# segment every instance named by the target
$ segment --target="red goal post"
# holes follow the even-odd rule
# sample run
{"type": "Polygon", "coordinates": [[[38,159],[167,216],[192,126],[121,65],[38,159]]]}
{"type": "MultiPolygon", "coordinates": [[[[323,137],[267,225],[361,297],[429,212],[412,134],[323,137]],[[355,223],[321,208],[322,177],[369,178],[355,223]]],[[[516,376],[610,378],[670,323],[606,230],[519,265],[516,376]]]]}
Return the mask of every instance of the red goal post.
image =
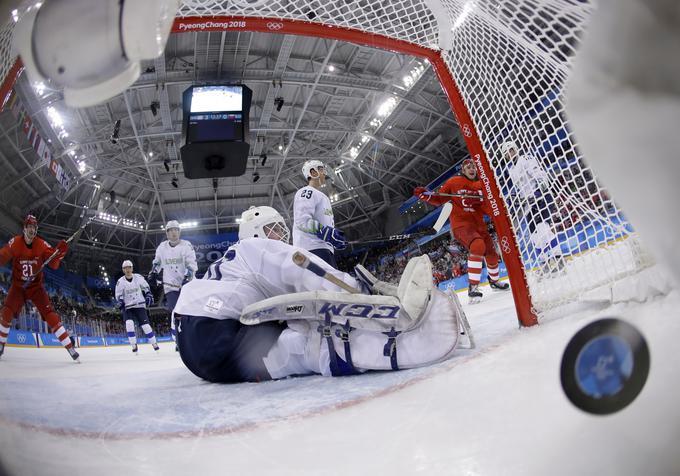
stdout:
{"type": "MultiPolygon", "coordinates": [[[[649,265],[649,259],[613,201],[592,174],[578,150],[576,140],[570,132],[561,101],[562,90],[571,66],[571,59],[592,6],[580,0],[496,0],[490,3],[471,0],[345,0],[327,1],[236,0],[232,2],[209,0],[184,1],[173,27],[173,33],[237,31],[313,36],[365,45],[398,52],[427,60],[440,80],[469,151],[478,166],[486,195],[494,211],[493,219],[510,279],[519,321],[524,326],[535,325],[541,315],[565,303],[573,302],[590,289],[610,284],[649,265]],[[499,152],[502,142],[513,140],[521,151],[536,157],[545,169],[548,204],[529,205],[507,178],[510,165],[499,152]],[[544,273],[541,268],[541,251],[533,231],[547,216],[554,235],[559,235],[567,266],[556,274],[544,273]],[[593,203],[596,194],[600,203],[593,203]]],[[[0,32],[0,69],[3,96],[11,88],[22,68],[9,52],[7,30],[11,31],[11,24],[0,32]]]]}

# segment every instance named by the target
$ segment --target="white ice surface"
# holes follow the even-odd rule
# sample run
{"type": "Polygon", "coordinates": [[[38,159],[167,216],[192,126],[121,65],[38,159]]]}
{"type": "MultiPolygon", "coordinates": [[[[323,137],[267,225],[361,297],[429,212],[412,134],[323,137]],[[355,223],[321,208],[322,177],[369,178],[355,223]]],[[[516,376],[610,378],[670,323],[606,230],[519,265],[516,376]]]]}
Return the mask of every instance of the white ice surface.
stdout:
{"type": "Polygon", "coordinates": [[[677,291],[643,304],[619,305],[598,311],[584,311],[519,331],[517,327],[510,293],[487,293],[482,304],[465,307],[477,341],[477,350],[462,351],[449,361],[431,368],[339,378],[308,377],[256,384],[220,385],[203,382],[187,371],[169,344],[156,356],[146,344],[135,358],[127,347],[81,349],[82,365],[72,364],[64,350],[8,348],[0,363],[0,454],[9,474],[120,475],[230,474],[247,475],[409,475],[414,474],[481,475],[680,475],[677,443],[680,439],[680,421],[677,398],[680,376],[680,353],[678,349],[680,295],[677,291]],[[559,367],[563,349],[574,333],[588,322],[600,316],[618,316],[635,324],[649,341],[652,363],[647,385],[630,407],[610,416],[591,416],[573,407],[562,393],[559,381],[559,367]]]}

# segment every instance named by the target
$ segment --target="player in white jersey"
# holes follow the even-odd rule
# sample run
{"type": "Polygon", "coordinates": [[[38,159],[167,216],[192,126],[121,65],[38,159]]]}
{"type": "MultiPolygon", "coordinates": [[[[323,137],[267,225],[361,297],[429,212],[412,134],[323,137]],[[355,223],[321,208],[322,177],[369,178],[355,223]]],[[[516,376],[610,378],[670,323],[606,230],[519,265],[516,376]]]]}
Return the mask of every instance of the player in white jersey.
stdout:
{"type": "Polygon", "coordinates": [[[127,333],[128,339],[132,347],[132,351],[137,355],[138,349],[135,328],[135,321],[142,330],[153,347],[155,351],[159,350],[154,333],[149,323],[147,307],[153,304],[153,297],[148,283],[142,276],[133,272],[133,263],[129,260],[125,260],[122,264],[122,269],[125,274],[117,281],[115,291],[115,296],[124,319],[127,333]]]}
{"type": "Polygon", "coordinates": [[[448,358],[457,345],[459,309],[454,301],[433,287],[430,259],[424,256],[410,260],[398,287],[378,281],[363,268],[356,268],[361,281],[335,269],[319,258],[287,243],[289,232],[280,214],[271,207],[252,207],[243,213],[238,243],[230,247],[224,257],[212,264],[202,279],[190,282],[182,290],[175,311],[178,322],[178,342],[182,361],[197,376],[212,382],[237,382],[276,379],[294,375],[319,374],[330,376],[348,375],[368,370],[395,370],[432,364],[448,358]],[[351,286],[362,289],[364,293],[350,294],[316,273],[329,273],[351,286]],[[304,253],[312,264],[314,272],[294,264],[292,258],[296,252],[304,253]]]}
{"type": "Polygon", "coordinates": [[[548,174],[541,166],[536,158],[527,154],[520,155],[517,145],[512,141],[507,141],[501,145],[501,153],[509,168],[508,175],[512,182],[514,191],[522,201],[522,205],[529,229],[531,241],[537,252],[537,257],[540,263],[545,263],[545,271],[555,271],[563,268],[562,252],[556,235],[552,226],[553,203],[554,199],[550,192],[550,183],[548,174]]]}
{"type": "MultiPolygon", "coordinates": [[[[151,270],[148,276],[148,280],[153,286],[158,282],[161,272],[165,298],[165,306],[171,316],[179,296],[181,287],[193,278],[197,270],[197,262],[195,252],[192,245],[189,241],[180,238],[180,225],[176,220],[170,220],[165,227],[167,239],[160,244],[156,251],[151,270]]],[[[171,336],[176,343],[175,322],[170,318],[171,336]]]]}
{"type": "Polygon", "coordinates": [[[335,228],[333,212],[329,197],[319,189],[325,184],[326,178],[325,167],[320,160],[311,160],[304,163],[302,171],[308,185],[298,190],[295,195],[294,204],[293,245],[304,249],[321,258],[336,269],[337,267],[333,249],[343,250],[347,245],[343,232],[335,228]]]}

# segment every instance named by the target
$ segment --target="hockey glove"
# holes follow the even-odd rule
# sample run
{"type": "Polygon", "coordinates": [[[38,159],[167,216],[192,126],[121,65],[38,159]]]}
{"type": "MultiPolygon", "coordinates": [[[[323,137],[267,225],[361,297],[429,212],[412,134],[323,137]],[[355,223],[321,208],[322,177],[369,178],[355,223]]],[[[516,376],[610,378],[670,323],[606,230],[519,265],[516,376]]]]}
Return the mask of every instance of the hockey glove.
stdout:
{"type": "Polygon", "coordinates": [[[146,306],[148,307],[154,304],[154,299],[152,294],[151,293],[147,293],[145,294],[145,298],[146,306]]]}
{"type": "Polygon", "coordinates": [[[147,280],[150,286],[154,287],[158,285],[158,273],[152,271],[148,274],[147,280]]]}
{"type": "Polygon", "coordinates": [[[60,240],[56,246],[56,248],[59,252],[58,256],[59,258],[63,258],[66,254],[68,250],[68,243],[64,240],[60,240]]]}
{"type": "Polygon", "coordinates": [[[318,221],[313,219],[309,219],[306,224],[304,228],[299,228],[303,231],[308,233],[317,234],[321,231],[322,227],[322,226],[318,221]]]}
{"type": "Polygon", "coordinates": [[[119,310],[124,311],[125,309],[125,302],[123,299],[119,299],[117,303],[117,306],[119,310]]]}
{"type": "Polygon", "coordinates": [[[424,193],[429,192],[426,187],[416,187],[413,191],[413,195],[416,197],[420,200],[422,200],[426,201],[429,197],[424,193]]]}
{"type": "Polygon", "coordinates": [[[191,270],[186,270],[183,280],[181,284],[183,286],[193,279],[193,272],[192,274],[191,270]]]}
{"type": "Polygon", "coordinates": [[[328,226],[322,226],[320,230],[315,234],[320,238],[325,241],[329,243],[336,249],[341,250],[347,248],[347,242],[342,231],[336,228],[328,226]]]}

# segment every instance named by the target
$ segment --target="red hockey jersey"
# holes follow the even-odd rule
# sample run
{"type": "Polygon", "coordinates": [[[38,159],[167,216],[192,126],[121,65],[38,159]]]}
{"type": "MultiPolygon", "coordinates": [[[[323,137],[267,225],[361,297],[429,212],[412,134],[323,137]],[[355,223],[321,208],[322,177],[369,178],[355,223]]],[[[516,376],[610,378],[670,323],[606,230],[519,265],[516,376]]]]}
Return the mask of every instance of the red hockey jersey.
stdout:
{"type": "MultiPolygon", "coordinates": [[[[12,267],[12,285],[22,286],[28,279],[38,271],[46,259],[50,257],[56,250],[41,238],[36,236],[30,245],[26,244],[23,235],[19,235],[14,237],[4,246],[0,250],[0,266],[11,260],[13,262],[12,267]]],[[[63,257],[58,255],[47,265],[53,269],[57,269],[63,257]]],[[[41,285],[43,280],[43,274],[41,271],[29,286],[41,285]]]]}
{"type": "Polygon", "coordinates": [[[450,218],[451,228],[454,229],[458,227],[471,225],[477,228],[486,228],[483,217],[484,213],[488,215],[487,207],[482,194],[482,182],[479,180],[471,180],[464,176],[460,175],[455,175],[447,180],[436,193],[447,194],[478,195],[480,198],[473,198],[432,196],[425,198],[425,202],[435,205],[440,205],[448,201],[452,202],[453,206],[450,218]]]}

